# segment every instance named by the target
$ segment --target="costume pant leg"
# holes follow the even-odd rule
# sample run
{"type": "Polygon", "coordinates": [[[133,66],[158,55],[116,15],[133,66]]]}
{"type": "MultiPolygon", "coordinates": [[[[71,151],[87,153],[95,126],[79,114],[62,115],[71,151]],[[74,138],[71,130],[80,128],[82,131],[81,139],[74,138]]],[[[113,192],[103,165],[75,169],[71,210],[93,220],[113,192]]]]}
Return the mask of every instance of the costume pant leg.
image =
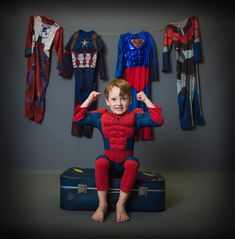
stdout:
{"type": "Polygon", "coordinates": [[[27,69],[27,73],[25,99],[25,116],[30,119],[38,123],[42,122],[45,112],[45,103],[46,89],[48,84],[49,76],[49,72],[50,64],[48,56],[42,51],[39,44],[39,47],[35,49],[36,53],[29,57],[28,62],[27,69]]]}
{"type": "Polygon", "coordinates": [[[195,127],[195,125],[202,125],[204,122],[201,108],[199,92],[199,83],[197,74],[197,67],[196,70],[195,74],[188,76],[185,77],[181,76],[181,80],[177,80],[178,100],[179,109],[180,123],[182,129],[191,129],[195,127]]]}
{"type": "Polygon", "coordinates": [[[35,89],[36,73],[35,58],[34,60],[35,56],[33,55],[32,55],[28,57],[27,66],[26,84],[25,97],[25,117],[27,117],[29,119],[34,121],[34,107],[35,89]]]}
{"type": "Polygon", "coordinates": [[[139,166],[139,162],[137,158],[133,157],[128,157],[124,163],[124,170],[123,175],[121,181],[120,190],[128,194],[130,193],[135,182],[137,173],[139,166]]]}
{"type": "Polygon", "coordinates": [[[181,91],[178,96],[179,114],[180,120],[180,124],[182,129],[190,129],[194,127],[194,123],[193,121],[191,108],[191,104],[190,100],[189,95],[187,92],[183,91],[181,91]]]}
{"type": "Polygon", "coordinates": [[[98,191],[105,191],[109,189],[109,169],[110,163],[108,159],[105,155],[102,155],[98,157],[95,162],[95,175],[96,187],[98,191]]]}
{"type": "Polygon", "coordinates": [[[202,109],[200,95],[199,77],[199,73],[198,66],[196,63],[195,67],[196,75],[195,83],[195,87],[193,99],[193,114],[195,125],[203,125],[204,123],[204,118],[202,113],[202,109]]]}
{"type": "MultiPolygon", "coordinates": [[[[94,69],[78,69],[75,74],[75,106],[83,103],[94,89],[94,69]]],[[[93,134],[93,127],[88,125],[78,125],[74,123],[72,123],[72,129],[71,134],[74,136],[80,137],[84,136],[88,138],[91,138],[93,134]]],[[[94,110],[96,107],[96,102],[89,107],[89,110],[94,110]]]]}

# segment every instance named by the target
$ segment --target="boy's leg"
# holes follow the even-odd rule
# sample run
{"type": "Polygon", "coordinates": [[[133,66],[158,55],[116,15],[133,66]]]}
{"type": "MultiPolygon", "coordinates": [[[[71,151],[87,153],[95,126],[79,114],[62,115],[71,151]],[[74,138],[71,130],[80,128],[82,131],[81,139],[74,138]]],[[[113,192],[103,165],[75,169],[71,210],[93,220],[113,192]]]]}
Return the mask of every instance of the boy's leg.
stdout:
{"type": "Polygon", "coordinates": [[[127,200],[134,184],[139,166],[139,163],[137,159],[133,157],[130,157],[125,161],[124,166],[124,171],[121,182],[120,190],[120,194],[119,199],[116,206],[116,210],[117,216],[116,218],[117,222],[125,222],[129,220],[130,219],[125,209],[127,200]]]}
{"type": "Polygon", "coordinates": [[[110,164],[108,158],[103,155],[102,155],[98,157],[95,162],[95,175],[96,185],[99,202],[99,203],[98,207],[93,215],[92,214],[92,219],[95,221],[102,222],[107,211],[107,192],[109,185],[109,168],[110,164]]]}
{"type": "Polygon", "coordinates": [[[98,196],[99,200],[99,205],[95,212],[92,216],[92,220],[99,222],[103,222],[104,221],[104,217],[107,212],[107,191],[97,191],[98,196]]]}
{"type": "Polygon", "coordinates": [[[119,222],[125,222],[129,220],[130,218],[127,213],[125,208],[126,206],[126,202],[129,196],[130,195],[120,190],[120,193],[118,201],[116,205],[116,221],[119,222]]]}

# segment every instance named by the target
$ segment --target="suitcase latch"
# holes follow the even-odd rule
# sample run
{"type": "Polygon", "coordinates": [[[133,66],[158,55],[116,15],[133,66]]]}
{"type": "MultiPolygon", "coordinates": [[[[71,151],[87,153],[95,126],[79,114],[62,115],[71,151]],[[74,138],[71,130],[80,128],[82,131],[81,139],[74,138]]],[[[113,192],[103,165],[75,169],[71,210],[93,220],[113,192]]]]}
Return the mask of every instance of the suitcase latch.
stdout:
{"type": "Polygon", "coordinates": [[[148,192],[148,188],[146,187],[139,187],[138,194],[140,196],[147,196],[148,192]]]}
{"type": "Polygon", "coordinates": [[[86,194],[87,192],[87,185],[85,184],[78,184],[78,193],[81,194],[86,194]]]}

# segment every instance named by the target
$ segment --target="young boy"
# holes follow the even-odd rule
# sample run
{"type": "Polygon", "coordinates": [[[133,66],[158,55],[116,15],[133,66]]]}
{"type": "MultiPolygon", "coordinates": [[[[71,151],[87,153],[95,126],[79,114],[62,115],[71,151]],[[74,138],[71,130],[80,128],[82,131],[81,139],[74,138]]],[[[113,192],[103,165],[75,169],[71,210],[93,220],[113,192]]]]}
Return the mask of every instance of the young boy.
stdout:
{"type": "Polygon", "coordinates": [[[83,104],[76,106],[73,121],[79,124],[89,124],[99,129],[102,134],[104,142],[104,155],[100,155],[96,160],[95,165],[95,175],[96,185],[99,201],[99,205],[92,217],[94,221],[102,222],[107,212],[107,191],[109,188],[109,173],[115,171],[122,175],[120,189],[119,199],[116,205],[116,222],[125,222],[130,219],[125,209],[126,203],[133,186],[139,166],[139,160],[133,156],[136,129],[146,126],[155,127],[163,125],[162,111],[160,107],[153,104],[144,92],[139,92],[136,96],[137,100],[144,102],[148,108],[148,112],[145,112],[141,109],[137,108],[131,112],[128,112],[128,107],[131,102],[131,88],[127,81],[120,79],[114,79],[116,80],[109,81],[105,89],[106,104],[110,107],[111,112],[104,108],[101,108],[95,111],[87,112],[87,108],[100,97],[100,92],[92,91],[83,104]]]}

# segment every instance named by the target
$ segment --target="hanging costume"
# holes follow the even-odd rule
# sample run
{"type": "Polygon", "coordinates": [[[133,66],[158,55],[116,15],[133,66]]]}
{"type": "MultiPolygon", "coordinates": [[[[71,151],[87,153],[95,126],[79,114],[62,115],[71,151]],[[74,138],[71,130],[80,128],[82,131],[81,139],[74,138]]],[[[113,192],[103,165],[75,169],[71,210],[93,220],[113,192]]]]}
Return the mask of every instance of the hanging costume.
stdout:
{"type": "Polygon", "coordinates": [[[108,112],[106,108],[101,108],[95,111],[88,112],[86,107],[81,108],[80,105],[76,106],[73,121],[79,125],[89,124],[99,129],[103,137],[104,145],[104,155],[99,156],[96,160],[95,165],[95,173],[97,190],[108,190],[109,186],[109,169],[113,170],[122,176],[121,185],[120,189],[126,193],[130,192],[135,181],[136,174],[139,166],[139,162],[137,158],[133,157],[133,153],[135,140],[135,131],[139,128],[147,126],[152,127],[157,127],[163,125],[162,110],[160,106],[154,106],[157,108],[148,108],[148,111],[146,112],[139,108],[127,113],[120,115],[108,112]]]}
{"type": "Polygon", "coordinates": [[[164,39],[163,56],[163,72],[170,72],[170,61],[169,56],[171,49],[172,43],[174,46],[176,54],[177,68],[177,89],[178,97],[179,113],[181,128],[184,129],[191,129],[195,127],[195,125],[202,125],[204,122],[202,114],[200,99],[199,82],[198,64],[200,60],[200,43],[199,28],[196,16],[194,16],[189,18],[184,22],[184,26],[180,26],[180,24],[169,24],[166,28],[164,39]]]}
{"type": "MultiPolygon", "coordinates": [[[[99,68],[100,78],[104,80],[106,79],[105,73],[104,52],[104,44],[101,37],[97,33],[93,31],[88,32],[81,30],[79,30],[72,35],[65,48],[61,66],[60,71],[60,75],[66,78],[71,78],[74,72],[75,80],[75,94],[74,105],[82,104],[86,99],[92,91],[96,89],[95,79],[97,68],[99,68]]],[[[83,126],[72,123],[72,135],[80,137],[84,136],[91,139],[93,132],[93,126],[83,126]]],[[[93,103],[89,108],[90,111],[96,109],[96,103],[93,103]]]]}
{"type": "Polygon", "coordinates": [[[50,61],[50,50],[53,43],[54,43],[58,61],[58,65],[57,67],[58,69],[61,62],[63,51],[63,47],[62,36],[63,32],[61,27],[53,20],[47,18],[43,16],[30,16],[29,23],[25,48],[25,55],[28,59],[27,66],[26,82],[25,103],[25,116],[29,119],[38,123],[41,123],[43,119],[45,111],[45,103],[46,89],[49,81],[50,61]]]}
{"type": "MultiPolygon", "coordinates": [[[[152,37],[149,32],[142,31],[142,32],[135,34],[130,33],[122,34],[119,39],[118,46],[118,55],[116,67],[115,77],[124,79],[131,85],[132,89],[132,103],[129,107],[128,111],[131,111],[136,108],[142,108],[146,113],[147,108],[144,103],[136,100],[136,94],[141,91],[144,91],[146,95],[150,98],[150,81],[156,81],[157,79],[158,68],[157,61],[157,55],[155,45],[152,37]]],[[[147,140],[152,139],[152,128],[146,127],[138,131],[136,139],[147,140]]]]}

